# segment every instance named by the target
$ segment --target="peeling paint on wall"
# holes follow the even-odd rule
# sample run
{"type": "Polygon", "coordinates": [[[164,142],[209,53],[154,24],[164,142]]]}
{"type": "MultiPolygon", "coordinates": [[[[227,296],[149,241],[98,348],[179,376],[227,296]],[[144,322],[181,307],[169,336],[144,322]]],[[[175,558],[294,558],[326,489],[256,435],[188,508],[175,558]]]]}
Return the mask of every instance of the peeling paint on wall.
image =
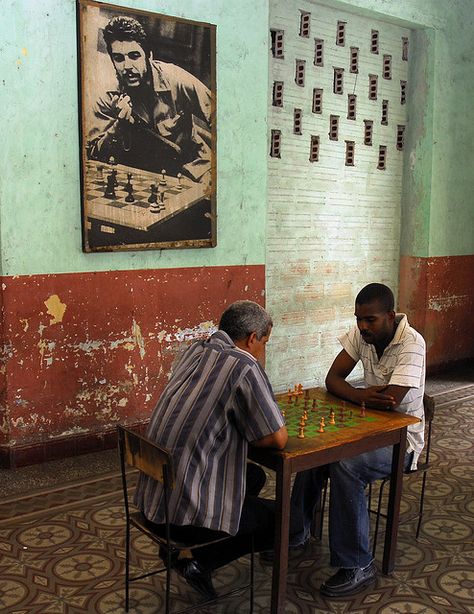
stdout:
{"type": "Polygon", "coordinates": [[[97,350],[102,348],[104,344],[100,341],[92,341],[88,340],[80,343],[73,347],[75,347],[80,350],[87,354],[89,354],[97,350]]]}
{"type": "Polygon", "coordinates": [[[134,319],[133,321],[132,332],[136,342],[140,350],[140,356],[143,360],[145,353],[144,343],[140,327],[134,319]]]}
{"type": "Polygon", "coordinates": [[[442,296],[430,297],[428,303],[428,309],[436,311],[447,311],[454,308],[458,308],[466,304],[469,300],[469,296],[465,294],[464,295],[452,296],[442,296]]]}
{"type": "Polygon", "coordinates": [[[49,297],[44,303],[46,305],[48,314],[54,317],[50,320],[50,324],[56,324],[62,322],[66,309],[66,305],[60,301],[59,296],[55,294],[49,297]]]}
{"type": "Polygon", "coordinates": [[[146,421],[167,381],[174,360],[192,340],[209,336],[215,329],[222,310],[235,299],[259,300],[264,284],[264,266],[247,267],[214,267],[153,271],[121,271],[3,278],[5,305],[5,340],[0,368],[6,373],[8,394],[1,428],[5,433],[0,440],[1,446],[27,446],[54,439],[91,432],[96,434],[111,430],[117,422],[134,423],[146,421]],[[151,300],[151,288],[157,291],[151,300]]]}
{"type": "Polygon", "coordinates": [[[411,323],[425,338],[427,345],[427,366],[442,366],[451,362],[472,358],[474,354],[474,294],[465,292],[468,288],[472,290],[471,285],[466,285],[467,280],[474,279],[474,256],[461,256],[430,258],[421,258],[402,256],[401,261],[400,290],[400,310],[407,313],[411,323]]]}
{"type": "Polygon", "coordinates": [[[53,358],[51,354],[56,346],[56,343],[53,341],[47,341],[44,339],[40,339],[37,345],[39,350],[40,360],[40,368],[43,368],[45,366],[50,366],[53,362],[53,358]]]}
{"type": "Polygon", "coordinates": [[[161,330],[157,335],[158,340],[161,342],[165,341],[169,343],[176,341],[183,342],[207,337],[217,330],[217,326],[214,321],[205,321],[191,328],[179,329],[173,332],[168,332],[165,330],[161,330]]]}

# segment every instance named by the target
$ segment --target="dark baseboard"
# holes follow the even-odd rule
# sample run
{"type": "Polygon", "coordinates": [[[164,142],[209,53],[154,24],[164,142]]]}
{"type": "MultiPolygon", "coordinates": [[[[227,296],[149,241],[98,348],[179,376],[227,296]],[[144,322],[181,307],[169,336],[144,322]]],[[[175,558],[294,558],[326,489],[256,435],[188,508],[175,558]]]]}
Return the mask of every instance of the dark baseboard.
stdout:
{"type": "MultiPolygon", "coordinates": [[[[17,446],[0,445],[0,468],[12,469],[45,462],[115,448],[117,444],[117,433],[115,427],[104,431],[84,433],[69,437],[56,439],[17,446]]],[[[143,435],[149,422],[126,425],[143,435]]]]}
{"type": "Polygon", "coordinates": [[[434,376],[454,374],[461,372],[474,373],[474,358],[467,358],[463,359],[446,363],[431,365],[427,365],[427,376],[434,376]]]}

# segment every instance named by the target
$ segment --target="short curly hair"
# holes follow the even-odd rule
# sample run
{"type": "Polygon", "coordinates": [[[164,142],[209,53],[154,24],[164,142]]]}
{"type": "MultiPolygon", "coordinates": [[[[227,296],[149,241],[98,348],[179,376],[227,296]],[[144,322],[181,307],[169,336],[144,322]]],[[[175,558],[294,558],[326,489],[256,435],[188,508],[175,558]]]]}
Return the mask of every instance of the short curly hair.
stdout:
{"type": "Polygon", "coordinates": [[[394,311],[394,296],[392,290],[386,285],[379,283],[371,283],[364,287],[358,294],[355,301],[357,305],[365,304],[378,301],[386,312],[394,311]]]}
{"type": "Polygon", "coordinates": [[[113,41],[136,41],[143,49],[148,57],[151,50],[148,40],[148,36],[141,23],[137,20],[131,17],[121,15],[112,18],[103,30],[103,37],[106,44],[109,55],[111,54],[111,45],[113,41]]]}

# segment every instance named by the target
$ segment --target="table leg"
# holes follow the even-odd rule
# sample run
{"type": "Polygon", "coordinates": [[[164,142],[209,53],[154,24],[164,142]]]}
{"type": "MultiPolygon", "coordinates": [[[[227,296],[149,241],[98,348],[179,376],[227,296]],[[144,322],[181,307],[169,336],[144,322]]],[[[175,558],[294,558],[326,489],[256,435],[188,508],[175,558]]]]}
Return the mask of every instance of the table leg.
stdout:
{"type": "Polygon", "coordinates": [[[284,614],[285,610],[288,557],[289,527],[290,503],[291,477],[291,471],[288,463],[281,459],[281,464],[276,470],[276,492],[275,545],[274,547],[275,555],[272,580],[271,614],[284,614]]]}
{"type": "Polygon", "coordinates": [[[386,528],[382,570],[385,575],[390,573],[394,570],[397,543],[400,503],[403,485],[403,473],[406,444],[406,434],[407,430],[406,427],[400,430],[400,442],[394,445],[392,460],[392,468],[390,480],[390,488],[388,506],[387,523],[386,528]]]}

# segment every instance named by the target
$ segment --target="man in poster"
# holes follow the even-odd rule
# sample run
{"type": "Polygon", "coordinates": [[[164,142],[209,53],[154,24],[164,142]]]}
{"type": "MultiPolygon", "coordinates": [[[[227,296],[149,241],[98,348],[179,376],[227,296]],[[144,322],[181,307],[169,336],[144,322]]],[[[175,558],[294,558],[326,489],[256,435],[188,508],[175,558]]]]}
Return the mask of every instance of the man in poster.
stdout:
{"type": "Polygon", "coordinates": [[[211,92],[199,79],[179,66],[153,59],[151,48],[145,30],[136,19],[126,16],[116,16],[111,19],[103,31],[104,40],[117,77],[117,88],[102,92],[93,107],[94,124],[88,135],[86,146],[87,154],[90,159],[117,163],[154,172],[166,171],[168,175],[183,173],[195,181],[201,181],[210,170],[211,150],[211,92]]]}

